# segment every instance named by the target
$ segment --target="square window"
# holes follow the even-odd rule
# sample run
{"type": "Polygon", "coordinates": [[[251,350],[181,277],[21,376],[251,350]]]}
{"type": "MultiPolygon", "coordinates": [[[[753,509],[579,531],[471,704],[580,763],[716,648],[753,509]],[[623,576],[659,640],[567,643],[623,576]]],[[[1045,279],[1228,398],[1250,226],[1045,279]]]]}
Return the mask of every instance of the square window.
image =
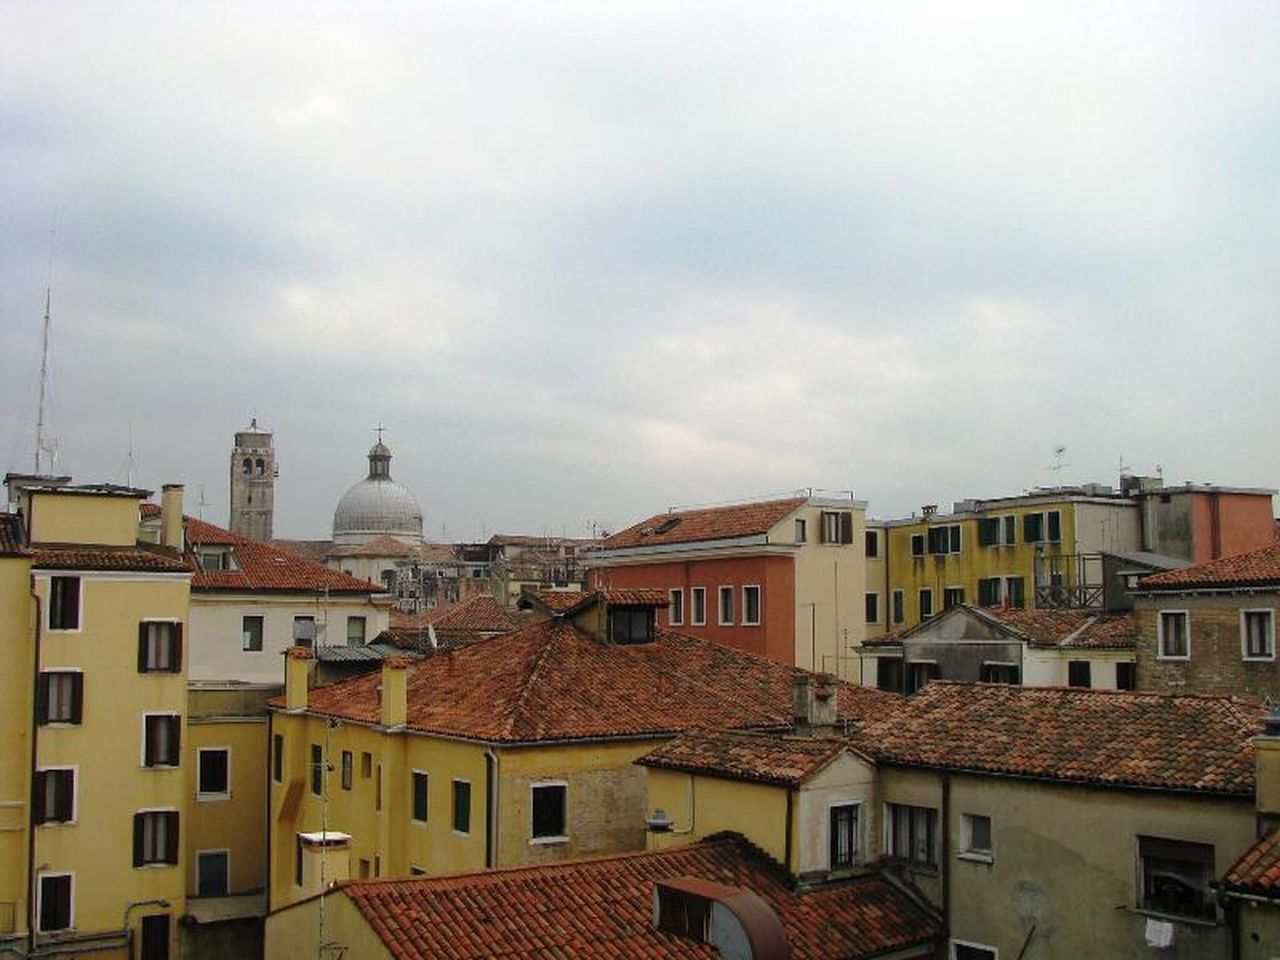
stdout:
{"type": "Polygon", "coordinates": [[[829,822],[830,870],[848,869],[858,862],[859,853],[858,832],[858,804],[842,804],[830,807],[829,822]]]}
{"type": "Polygon", "coordinates": [[[647,643],[652,639],[654,612],[652,608],[644,607],[610,607],[608,611],[609,634],[611,642],[622,645],[628,644],[647,643]]]}
{"type": "Polygon", "coordinates": [[[1215,877],[1213,846],[1176,840],[1141,836],[1139,838],[1141,908],[1163,914],[1212,921],[1217,919],[1216,897],[1211,885],[1215,877]]]}
{"type": "Polygon", "coordinates": [[[734,589],[730,586],[723,586],[719,588],[718,623],[723,626],[733,625],[734,619],[734,589]]]}
{"type": "Polygon", "coordinates": [[[933,867],[937,864],[936,845],[936,827],[937,813],[935,809],[889,803],[887,807],[888,846],[891,856],[917,866],[933,867]]]}
{"type": "Polygon", "coordinates": [[[75,771],[71,768],[53,768],[36,771],[33,787],[33,820],[37,825],[52,823],[69,823],[75,820],[75,771]]]}
{"type": "Polygon", "coordinates": [[[1158,618],[1158,658],[1163,659],[1189,659],[1189,615],[1187,611],[1161,611],[1158,618]]]}
{"type": "Polygon", "coordinates": [[[916,692],[926,686],[931,680],[940,678],[940,670],[937,662],[927,661],[912,661],[907,666],[907,676],[908,684],[906,692],[910,694],[916,692]]]}
{"type": "Polygon", "coordinates": [[[878,606],[879,597],[877,593],[870,592],[865,594],[864,603],[864,614],[865,622],[871,624],[879,623],[878,606]]]}
{"type": "Polygon", "coordinates": [[[40,674],[38,689],[38,717],[41,724],[61,723],[78,724],[82,722],[83,702],[83,674],[78,671],[45,671],[40,674]]]}
{"type": "Polygon", "coordinates": [[[196,856],[197,887],[196,891],[198,896],[226,896],[229,892],[229,852],[225,850],[197,851],[196,856]]]}
{"type": "Polygon", "coordinates": [[[324,768],[322,748],[319,744],[311,744],[309,750],[310,791],[314,796],[321,796],[323,792],[324,768]]]}
{"type": "Polygon", "coordinates": [[[965,853],[990,856],[992,849],[991,821],[990,816],[966,813],[961,816],[961,850],[965,853]]]}
{"type": "Polygon", "coordinates": [[[531,836],[533,840],[560,840],[567,839],[566,817],[567,795],[567,785],[563,783],[533,784],[531,791],[531,805],[532,809],[531,836]]]}
{"type": "Polygon", "coordinates": [[[993,683],[1000,683],[1016,685],[1020,682],[1020,666],[1014,663],[992,662],[984,662],[980,669],[980,682],[993,683]]]}
{"type": "Polygon", "coordinates": [[[891,691],[899,693],[903,691],[903,662],[901,658],[895,657],[876,657],[877,678],[876,685],[878,689],[891,691]]]}
{"type": "Polygon", "coordinates": [[[674,626],[683,625],[684,616],[683,607],[684,594],[682,589],[673,589],[669,591],[668,624],[674,626]]]}
{"type": "Polygon", "coordinates": [[[1072,687],[1091,688],[1091,663],[1087,661],[1076,661],[1068,661],[1068,685],[1072,687]]]}
{"type": "Polygon", "coordinates": [[[752,626],[759,625],[761,621],[761,588],[757,586],[746,586],[742,587],[743,595],[743,625],[752,626]]]}
{"type": "Polygon", "coordinates": [[[347,616],[347,646],[364,646],[366,639],[366,618],[363,616],[347,616]]]}
{"type": "Polygon", "coordinates": [[[1001,603],[1001,581],[999,577],[979,578],[978,585],[978,604],[983,607],[996,606],[1001,603]]]}
{"type": "Polygon", "coordinates": [[[247,615],[242,618],[242,650],[249,652],[261,652],[263,648],[264,617],[260,615],[247,615]]]}
{"type": "Polygon", "coordinates": [[[176,714],[145,714],[144,718],[143,731],[143,766],[148,767],[177,767],[180,761],[180,717],[176,714]]]}
{"type": "Polygon", "coordinates": [[[1023,538],[1025,542],[1030,543],[1042,542],[1043,538],[1043,514],[1039,513],[1031,513],[1023,515],[1023,538]]]}
{"type": "Polygon", "coordinates": [[[412,818],[415,822],[424,823],[428,822],[428,774],[422,771],[413,771],[412,776],[412,818]]]}
{"type": "Polygon", "coordinates": [[[697,626],[701,626],[706,624],[706,587],[695,587],[691,589],[691,624],[697,626]]]}
{"type": "Polygon", "coordinates": [[[343,750],[341,754],[341,788],[348,791],[352,789],[353,777],[353,755],[351,751],[343,750]]]}
{"type": "Polygon", "coordinates": [[[197,794],[200,799],[229,798],[230,750],[222,746],[220,748],[200,748],[197,752],[197,773],[198,777],[197,794]]]}
{"type": "Polygon", "coordinates": [[[178,838],[179,814],[175,811],[144,811],[134,814],[133,863],[134,867],[156,864],[176,865],[178,858],[178,838]]]}
{"type": "Polygon", "coordinates": [[[999,517],[985,517],[978,520],[978,542],[980,546],[1000,546],[1001,523],[999,517]]]}
{"type": "Polygon", "coordinates": [[[40,932],[49,932],[68,929],[73,926],[72,915],[73,876],[69,874],[41,874],[39,884],[39,902],[38,927],[40,932]]]}
{"type": "Polygon", "coordinates": [[[80,606],[81,584],[79,577],[53,576],[50,580],[49,607],[49,630],[78,630],[80,626],[80,606]]]}
{"type": "Polygon", "coordinates": [[[913,534],[911,537],[911,553],[913,557],[923,557],[925,552],[925,534],[913,534]]]}
{"type": "Polygon", "coordinates": [[[1275,660],[1274,612],[1269,609],[1241,610],[1241,626],[1243,653],[1244,659],[1259,660],[1275,660]]]}
{"type": "Polygon", "coordinates": [[[461,780],[454,780],[452,787],[452,829],[456,832],[465,834],[470,833],[471,811],[471,783],[461,780]]]}
{"type": "Polygon", "coordinates": [[[138,657],[137,667],[139,673],[154,672],[181,673],[182,661],[182,624],[174,621],[145,621],[139,624],[138,657]]]}

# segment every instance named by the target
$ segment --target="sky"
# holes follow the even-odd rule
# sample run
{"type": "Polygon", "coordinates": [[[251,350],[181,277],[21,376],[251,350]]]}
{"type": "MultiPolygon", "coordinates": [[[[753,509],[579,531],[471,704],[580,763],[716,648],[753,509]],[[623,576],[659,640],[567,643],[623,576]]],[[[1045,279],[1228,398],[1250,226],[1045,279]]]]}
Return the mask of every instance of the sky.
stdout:
{"type": "Polygon", "coordinates": [[[187,512],[226,522],[231,438],[255,416],[276,435],[276,536],[326,537],[341,492],[364,476],[376,425],[385,424],[394,477],[419,496],[430,539],[615,529],[668,508],[815,489],[852,492],[878,517],[1057,483],[1116,482],[1119,470],[1240,486],[1280,487],[1275,379],[1280,353],[1280,5],[1267,2],[766,3],[106,3],[5,0],[0,26],[0,467],[32,469],[45,290],[53,288],[48,417],[61,471],[86,481],[187,484],[187,512]]]}

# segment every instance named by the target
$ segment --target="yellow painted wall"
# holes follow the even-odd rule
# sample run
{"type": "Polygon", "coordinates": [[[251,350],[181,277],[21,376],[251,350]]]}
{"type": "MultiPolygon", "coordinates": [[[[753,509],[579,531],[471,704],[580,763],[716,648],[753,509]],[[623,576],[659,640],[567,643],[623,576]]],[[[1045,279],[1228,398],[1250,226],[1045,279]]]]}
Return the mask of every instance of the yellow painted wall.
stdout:
{"type": "Polygon", "coordinates": [[[26,881],[30,785],[30,737],[32,714],[32,647],[30,641],[33,622],[29,593],[29,561],[25,558],[0,558],[0,647],[7,651],[5,667],[0,673],[0,935],[25,931],[27,927],[26,881]]]}
{"type": "Polygon", "coordinates": [[[731,830],[742,833],[780,863],[785,863],[787,854],[787,787],[719,778],[655,768],[645,768],[647,776],[649,813],[661,808],[674,822],[671,832],[646,834],[648,849],[659,850],[694,842],[720,831],[731,830]]]}
{"type": "Polygon", "coordinates": [[[72,494],[37,493],[31,493],[27,518],[30,540],[34,543],[53,543],[134,546],[139,536],[139,500],[133,497],[72,494]]]}
{"type": "Polygon", "coordinates": [[[189,721],[184,750],[188,810],[184,842],[188,867],[187,889],[190,896],[197,895],[197,850],[229,850],[229,895],[252,893],[266,888],[265,838],[266,763],[267,749],[266,716],[256,717],[194,718],[189,721]],[[230,748],[229,795],[225,798],[203,797],[197,792],[198,750],[202,747],[230,748]]]}
{"type": "Polygon", "coordinates": [[[324,898],[324,928],[322,932],[320,915],[321,899],[316,897],[271,915],[267,919],[265,933],[265,956],[273,960],[313,960],[320,955],[319,946],[320,942],[339,945],[345,949],[342,956],[362,960],[384,960],[392,955],[348,898],[341,895],[329,895],[324,898]]]}

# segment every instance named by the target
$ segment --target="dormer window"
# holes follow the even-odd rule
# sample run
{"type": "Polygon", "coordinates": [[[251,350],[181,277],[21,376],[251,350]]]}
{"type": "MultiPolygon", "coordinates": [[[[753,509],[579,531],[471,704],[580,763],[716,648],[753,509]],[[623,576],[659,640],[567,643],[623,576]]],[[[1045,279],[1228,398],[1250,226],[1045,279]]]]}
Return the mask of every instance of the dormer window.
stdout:
{"type": "Polygon", "coordinates": [[[653,638],[654,607],[611,607],[608,612],[609,630],[609,640],[616,644],[637,644],[650,642],[653,638]]]}
{"type": "Polygon", "coordinates": [[[233,549],[227,546],[201,546],[196,548],[196,558],[201,570],[208,571],[229,571],[238,569],[233,549]]]}

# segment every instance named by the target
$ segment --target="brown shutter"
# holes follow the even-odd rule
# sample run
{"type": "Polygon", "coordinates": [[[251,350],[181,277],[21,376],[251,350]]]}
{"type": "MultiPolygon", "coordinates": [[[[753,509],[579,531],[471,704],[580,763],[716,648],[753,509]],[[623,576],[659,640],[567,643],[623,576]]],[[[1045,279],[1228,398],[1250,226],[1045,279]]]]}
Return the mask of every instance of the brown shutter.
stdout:
{"type": "Polygon", "coordinates": [[[75,724],[81,724],[83,717],[83,705],[84,677],[82,673],[77,672],[72,674],[72,701],[71,722],[75,724]]]}
{"type": "Polygon", "coordinates": [[[166,839],[165,862],[175,865],[178,861],[178,847],[179,813],[174,811],[163,814],[166,819],[166,839]]]}
{"type": "Polygon", "coordinates": [[[145,716],[144,721],[144,765],[149,767],[155,765],[156,759],[156,745],[155,741],[156,725],[157,717],[145,716]]]}
{"type": "Polygon", "coordinates": [[[144,622],[139,623],[138,638],[138,652],[137,669],[139,673],[147,672],[148,664],[147,650],[148,646],[147,642],[148,624],[144,622]]]}
{"type": "Polygon", "coordinates": [[[819,513],[818,543],[827,543],[826,534],[826,527],[825,520],[826,512],[819,513]]]}
{"type": "Polygon", "coordinates": [[[172,637],[172,656],[171,660],[173,672],[181,672],[182,668],[183,640],[183,624],[180,622],[173,624],[172,637]]]}
{"type": "Polygon", "coordinates": [[[173,766],[179,765],[180,757],[181,722],[179,717],[175,716],[167,718],[172,733],[170,754],[168,759],[168,763],[173,766]]]}
{"type": "Polygon", "coordinates": [[[37,697],[37,715],[38,723],[46,725],[49,721],[50,677],[49,673],[41,673],[38,678],[37,697]]]}
{"type": "Polygon", "coordinates": [[[143,866],[144,860],[143,855],[144,851],[145,819],[146,815],[142,813],[135,813],[133,817],[133,867],[143,866]]]}
{"type": "Polygon", "coordinates": [[[36,771],[33,779],[32,790],[32,822],[36,825],[46,823],[44,798],[47,786],[48,771],[36,771]]]}
{"type": "Polygon", "coordinates": [[[841,544],[853,544],[853,528],[852,513],[845,512],[840,515],[840,540],[841,544]]]}
{"type": "Polygon", "coordinates": [[[68,823],[72,819],[74,803],[74,771],[62,771],[56,782],[56,792],[55,803],[58,820],[68,823]]]}

